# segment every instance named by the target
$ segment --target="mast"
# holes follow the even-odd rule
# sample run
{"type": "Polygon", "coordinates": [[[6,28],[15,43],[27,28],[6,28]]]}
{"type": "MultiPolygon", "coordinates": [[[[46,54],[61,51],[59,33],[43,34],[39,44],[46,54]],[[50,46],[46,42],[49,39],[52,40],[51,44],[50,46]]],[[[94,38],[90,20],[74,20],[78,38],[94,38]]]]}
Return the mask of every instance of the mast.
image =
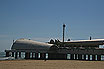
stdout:
{"type": "Polygon", "coordinates": [[[64,45],[64,41],[65,29],[65,24],[63,24],[63,47],[64,45]]]}

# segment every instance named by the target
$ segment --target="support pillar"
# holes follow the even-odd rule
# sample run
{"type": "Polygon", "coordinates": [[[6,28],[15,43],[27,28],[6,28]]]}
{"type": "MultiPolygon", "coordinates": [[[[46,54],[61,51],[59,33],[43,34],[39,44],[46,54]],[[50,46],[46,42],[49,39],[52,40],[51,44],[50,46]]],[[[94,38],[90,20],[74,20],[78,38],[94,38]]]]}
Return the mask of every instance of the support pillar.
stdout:
{"type": "Polygon", "coordinates": [[[14,52],[12,52],[12,57],[14,57],[14,52]]]}
{"type": "Polygon", "coordinates": [[[88,55],[88,61],[90,61],[90,55],[88,55]]]}
{"type": "Polygon", "coordinates": [[[100,61],[101,61],[101,55],[97,55],[97,60],[100,61]]]}
{"type": "Polygon", "coordinates": [[[40,53],[40,59],[46,59],[46,53],[40,53]]]}
{"type": "Polygon", "coordinates": [[[64,59],[67,60],[67,54],[64,54],[64,59]]]}
{"type": "Polygon", "coordinates": [[[9,57],[9,52],[6,52],[6,57],[9,57]]]}
{"type": "Polygon", "coordinates": [[[25,59],[30,59],[30,52],[26,52],[25,55],[25,59]]]}
{"type": "Polygon", "coordinates": [[[92,55],[92,61],[95,61],[95,55],[92,55]]]}
{"type": "Polygon", "coordinates": [[[17,59],[18,53],[19,52],[15,52],[15,59],[17,59]]]}
{"type": "Polygon", "coordinates": [[[19,58],[21,58],[21,52],[19,52],[19,58]]]}
{"type": "Polygon", "coordinates": [[[75,54],[75,60],[77,60],[77,54],[75,54]]]}
{"type": "Polygon", "coordinates": [[[74,54],[70,54],[70,59],[73,60],[74,60],[74,54]]]}
{"type": "Polygon", "coordinates": [[[38,55],[39,57],[38,53],[35,53],[35,59],[38,59],[38,55]]]}
{"type": "Polygon", "coordinates": [[[86,60],[86,55],[84,55],[84,60],[86,60]]]}
{"type": "Polygon", "coordinates": [[[82,60],[82,55],[80,54],[78,54],[78,60],[82,60]]]}

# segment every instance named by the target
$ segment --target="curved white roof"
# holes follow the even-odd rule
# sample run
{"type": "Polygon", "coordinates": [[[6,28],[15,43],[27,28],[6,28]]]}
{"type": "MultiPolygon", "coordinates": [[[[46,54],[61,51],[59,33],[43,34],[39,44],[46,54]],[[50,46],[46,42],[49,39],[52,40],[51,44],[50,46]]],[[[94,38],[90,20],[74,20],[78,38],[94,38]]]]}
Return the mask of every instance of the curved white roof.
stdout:
{"type": "Polygon", "coordinates": [[[54,44],[50,44],[41,42],[34,41],[29,39],[19,39],[17,40],[13,43],[13,44],[11,49],[20,50],[47,50],[54,44]]]}

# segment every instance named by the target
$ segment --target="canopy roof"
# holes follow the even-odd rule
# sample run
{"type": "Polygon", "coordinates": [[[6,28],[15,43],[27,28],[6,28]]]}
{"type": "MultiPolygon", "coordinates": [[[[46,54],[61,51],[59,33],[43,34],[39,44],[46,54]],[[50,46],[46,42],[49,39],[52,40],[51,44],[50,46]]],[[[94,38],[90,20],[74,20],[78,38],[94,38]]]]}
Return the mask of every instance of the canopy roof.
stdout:
{"type": "Polygon", "coordinates": [[[65,44],[69,45],[73,45],[80,46],[78,45],[85,46],[94,46],[103,45],[104,43],[104,39],[93,39],[91,40],[76,40],[65,42],[65,44]]]}

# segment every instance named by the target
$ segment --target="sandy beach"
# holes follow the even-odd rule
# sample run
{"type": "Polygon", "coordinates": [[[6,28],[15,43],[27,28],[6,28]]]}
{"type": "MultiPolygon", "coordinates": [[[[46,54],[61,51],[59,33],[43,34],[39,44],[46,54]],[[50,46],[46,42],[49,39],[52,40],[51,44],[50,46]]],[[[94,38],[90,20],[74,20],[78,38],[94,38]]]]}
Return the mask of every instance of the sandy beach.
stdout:
{"type": "Polygon", "coordinates": [[[85,61],[71,60],[46,60],[48,61],[40,60],[7,60],[3,61],[0,61],[0,69],[104,69],[104,61],[85,61]]]}

